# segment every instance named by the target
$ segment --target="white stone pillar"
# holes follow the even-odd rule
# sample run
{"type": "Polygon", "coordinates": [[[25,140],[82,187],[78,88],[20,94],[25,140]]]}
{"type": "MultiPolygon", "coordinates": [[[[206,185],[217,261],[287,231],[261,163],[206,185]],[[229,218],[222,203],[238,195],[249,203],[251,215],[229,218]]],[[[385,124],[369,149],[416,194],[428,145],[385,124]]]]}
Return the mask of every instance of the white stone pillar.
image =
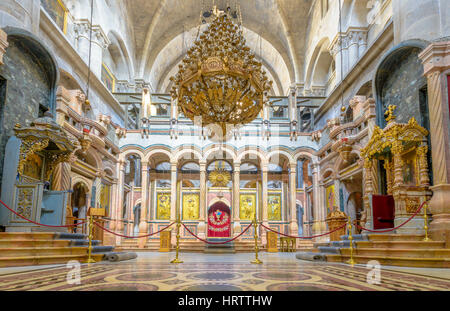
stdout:
{"type": "Polygon", "coordinates": [[[176,212],[177,212],[176,208],[177,190],[177,163],[171,163],[171,213],[170,218],[172,223],[173,222],[177,220],[177,216],[176,212]]]}
{"type": "Polygon", "coordinates": [[[233,182],[233,219],[234,223],[233,226],[233,230],[234,236],[236,236],[241,233],[240,214],[240,163],[234,163],[233,182]]]}
{"type": "Polygon", "coordinates": [[[296,236],[298,235],[298,224],[296,206],[296,164],[292,164],[290,165],[289,176],[289,191],[290,197],[289,195],[290,213],[289,226],[290,234],[296,236]]]}
{"type": "MultiPolygon", "coordinates": [[[[139,227],[139,235],[145,235],[148,233],[147,210],[148,212],[148,162],[141,162],[141,200],[141,211],[139,227]]],[[[139,248],[144,248],[148,238],[140,238],[138,242],[139,248]]]]}
{"type": "MultiPolygon", "coordinates": [[[[262,164],[261,166],[262,174],[261,189],[262,205],[261,203],[262,209],[262,221],[264,225],[268,227],[269,226],[268,221],[268,165],[266,164],[262,164]]],[[[261,243],[265,246],[267,242],[266,231],[264,229],[260,231],[261,233],[261,243]]]]}
{"type": "Polygon", "coordinates": [[[124,227],[123,221],[122,220],[122,216],[123,212],[122,211],[124,199],[124,189],[125,167],[125,161],[122,160],[117,163],[118,177],[118,188],[116,206],[116,213],[115,218],[117,222],[116,228],[118,232],[122,232],[124,227]]]}
{"type": "Polygon", "coordinates": [[[352,31],[351,33],[350,31],[347,38],[348,42],[348,47],[349,71],[357,62],[359,57],[359,53],[358,38],[359,32],[352,31]]]}
{"type": "Polygon", "coordinates": [[[206,192],[207,187],[206,182],[207,184],[206,175],[206,162],[200,162],[200,208],[199,215],[198,234],[200,238],[205,238],[206,236],[206,224],[205,219],[207,211],[206,212],[207,196],[207,190],[206,192]]]}
{"type": "MultiPolygon", "coordinates": [[[[107,48],[111,43],[99,25],[93,25],[92,28],[91,60],[91,70],[100,80],[101,76],[103,54],[103,50],[107,48]]],[[[75,36],[77,43],[77,50],[78,52],[87,65],[89,62],[89,51],[90,33],[91,25],[88,20],[80,20],[74,23],[74,28],[75,36]]]]}
{"type": "Polygon", "coordinates": [[[312,207],[314,211],[313,215],[314,215],[313,223],[311,227],[312,227],[312,230],[311,230],[313,234],[318,233],[320,230],[319,226],[320,216],[320,212],[321,196],[319,182],[319,164],[312,164],[313,189],[313,205],[312,207]]]}

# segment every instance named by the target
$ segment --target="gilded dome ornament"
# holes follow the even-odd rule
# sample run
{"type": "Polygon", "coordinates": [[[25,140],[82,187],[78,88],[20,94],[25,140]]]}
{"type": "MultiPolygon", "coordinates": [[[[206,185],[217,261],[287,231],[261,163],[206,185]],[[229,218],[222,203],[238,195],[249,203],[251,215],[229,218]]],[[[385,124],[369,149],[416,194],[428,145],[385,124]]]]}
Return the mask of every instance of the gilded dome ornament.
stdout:
{"type": "Polygon", "coordinates": [[[170,77],[174,85],[171,91],[172,98],[177,99],[179,110],[189,119],[201,117],[202,126],[207,126],[211,124],[217,124],[222,130],[222,137],[226,136],[226,125],[239,126],[247,124],[257,118],[267,101],[267,93],[271,88],[272,82],[267,79],[266,72],[262,70],[262,63],[256,60],[254,55],[246,44],[241,26],[234,24],[227,13],[214,9],[214,13],[216,17],[206,30],[196,40],[179,66],[179,70],[175,77],[170,77]]]}
{"type": "Polygon", "coordinates": [[[226,187],[229,182],[231,179],[231,174],[227,171],[221,168],[217,168],[209,174],[209,180],[212,184],[213,187],[226,187]]]}

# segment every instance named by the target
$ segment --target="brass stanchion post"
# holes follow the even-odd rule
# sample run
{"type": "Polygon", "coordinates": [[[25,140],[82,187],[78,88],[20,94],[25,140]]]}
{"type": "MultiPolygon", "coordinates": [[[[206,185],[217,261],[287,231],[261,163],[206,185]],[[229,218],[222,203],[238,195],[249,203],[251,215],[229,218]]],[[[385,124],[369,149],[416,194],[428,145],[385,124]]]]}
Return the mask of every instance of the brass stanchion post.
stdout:
{"type": "Polygon", "coordinates": [[[92,253],[92,248],[93,230],[93,216],[89,215],[89,234],[88,239],[89,237],[88,254],[88,258],[87,262],[88,264],[97,262],[91,257],[92,253]]]}
{"type": "Polygon", "coordinates": [[[424,226],[425,236],[423,240],[424,241],[431,241],[431,240],[428,236],[428,218],[427,211],[428,203],[425,203],[424,206],[424,226]]]}
{"type": "Polygon", "coordinates": [[[351,218],[352,217],[348,216],[348,229],[349,233],[350,249],[350,260],[347,261],[347,263],[351,265],[353,267],[355,263],[353,256],[353,242],[352,229],[351,218]]]}
{"type": "Polygon", "coordinates": [[[255,212],[255,216],[253,221],[254,227],[254,231],[255,249],[255,260],[251,261],[252,264],[260,264],[264,263],[258,258],[259,247],[258,246],[258,238],[257,227],[256,210],[255,212]]]}
{"type": "Polygon", "coordinates": [[[177,197],[176,201],[177,213],[177,226],[176,245],[176,257],[169,263],[182,263],[184,262],[179,259],[179,252],[180,246],[179,248],[180,232],[181,223],[180,216],[180,210],[179,206],[180,202],[179,195],[180,197],[180,181],[178,181],[177,184],[177,197]]]}

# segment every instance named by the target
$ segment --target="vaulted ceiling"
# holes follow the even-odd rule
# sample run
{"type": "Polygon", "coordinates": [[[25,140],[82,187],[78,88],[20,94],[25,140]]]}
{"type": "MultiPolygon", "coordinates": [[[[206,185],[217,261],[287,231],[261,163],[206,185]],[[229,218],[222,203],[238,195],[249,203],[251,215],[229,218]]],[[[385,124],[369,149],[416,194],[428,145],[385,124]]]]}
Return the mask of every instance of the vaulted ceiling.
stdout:
{"type": "Polygon", "coordinates": [[[241,7],[243,25],[246,29],[248,44],[257,55],[261,45],[263,46],[261,55],[264,64],[273,78],[283,85],[286,92],[286,79],[289,83],[302,82],[304,69],[304,54],[309,13],[313,0],[150,0],[122,0],[127,10],[130,21],[129,25],[133,38],[135,55],[134,60],[136,77],[147,80],[152,76],[154,88],[161,89],[170,73],[183,56],[185,45],[188,49],[192,43],[192,38],[201,22],[200,17],[201,12],[211,9],[214,2],[221,10],[229,6],[234,10],[236,3],[241,7]]]}

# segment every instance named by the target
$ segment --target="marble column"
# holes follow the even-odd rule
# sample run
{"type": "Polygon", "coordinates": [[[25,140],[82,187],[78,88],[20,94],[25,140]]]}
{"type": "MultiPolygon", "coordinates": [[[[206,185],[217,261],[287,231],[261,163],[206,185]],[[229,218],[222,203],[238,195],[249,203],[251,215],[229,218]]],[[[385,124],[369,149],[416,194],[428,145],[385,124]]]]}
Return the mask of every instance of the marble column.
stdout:
{"type": "Polygon", "coordinates": [[[116,224],[116,228],[118,232],[122,232],[124,228],[124,225],[122,219],[122,213],[123,203],[125,199],[124,196],[124,189],[125,167],[125,161],[122,160],[117,163],[118,177],[118,188],[116,204],[116,213],[115,218],[116,224]]]}
{"type": "Polygon", "coordinates": [[[7,35],[4,31],[0,29],[0,65],[2,65],[4,64],[3,60],[3,56],[6,52],[6,49],[9,45],[7,39],[7,35]]]}
{"type": "Polygon", "coordinates": [[[289,230],[291,235],[297,236],[298,234],[298,224],[296,206],[296,189],[297,191],[296,182],[296,165],[297,164],[293,163],[290,165],[289,176],[289,191],[290,197],[289,199],[290,209],[289,230]]]}
{"type": "Polygon", "coordinates": [[[207,198],[207,193],[206,166],[206,162],[200,162],[200,203],[199,220],[198,229],[198,233],[199,237],[204,238],[206,238],[206,221],[205,223],[206,216],[207,210],[206,212],[207,198]]]}
{"type": "Polygon", "coordinates": [[[113,231],[116,229],[117,223],[116,219],[115,218],[117,207],[117,196],[118,188],[117,181],[111,185],[110,202],[110,207],[109,216],[111,220],[110,219],[109,225],[109,229],[113,231]]]}
{"type": "Polygon", "coordinates": [[[312,206],[314,218],[313,220],[313,224],[311,224],[311,230],[313,234],[318,233],[320,230],[320,223],[319,225],[320,217],[320,213],[319,215],[320,207],[320,202],[321,200],[320,195],[321,197],[319,182],[319,164],[312,164],[313,189],[313,199],[312,206]]]}
{"type": "MultiPolygon", "coordinates": [[[[261,220],[264,225],[268,227],[269,226],[268,219],[268,165],[266,164],[262,164],[261,167],[262,172],[261,189],[261,197],[262,203],[261,205],[262,209],[259,220],[261,220]]],[[[261,230],[261,242],[264,246],[267,243],[266,230],[261,230]]]]}
{"type": "Polygon", "coordinates": [[[234,163],[233,180],[233,191],[232,195],[233,199],[233,230],[234,236],[236,236],[241,233],[240,214],[240,163],[234,163]]]}
{"type": "MultiPolygon", "coordinates": [[[[148,232],[147,212],[148,210],[148,182],[149,178],[148,173],[148,162],[141,162],[141,210],[139,228],[139,235],[146,235],[148,232]]],[[[138,248],[144,248],[147,242],[148,238],[139,238],[138,243],[138,248]]]]}
{"type": "Polygon", "coordinates": [[[427,78],[428,82],[428,98],[430,121],[432,125],[430,129],[433,176],[433,196],[429,204],[430,210],[432,214],[432,221],[429,229],[433,240],[446,240],[448,248],[450,245],[450,204],[447,203],[450,201],[450,150],[449,131],[450,127],[449,106],[450,101],[448,89],[448,78],[450,67],[450,41],[433,42],[419,55],[424,65],[424,74],[427,78]]]}
{"type": "Polygon", "coordinates": [[[177,220],[177,209],[176,205],[177,193],[177,163],[171,163],[171,211],[170,216],[171,222],[173,222],[177,220]]]}

